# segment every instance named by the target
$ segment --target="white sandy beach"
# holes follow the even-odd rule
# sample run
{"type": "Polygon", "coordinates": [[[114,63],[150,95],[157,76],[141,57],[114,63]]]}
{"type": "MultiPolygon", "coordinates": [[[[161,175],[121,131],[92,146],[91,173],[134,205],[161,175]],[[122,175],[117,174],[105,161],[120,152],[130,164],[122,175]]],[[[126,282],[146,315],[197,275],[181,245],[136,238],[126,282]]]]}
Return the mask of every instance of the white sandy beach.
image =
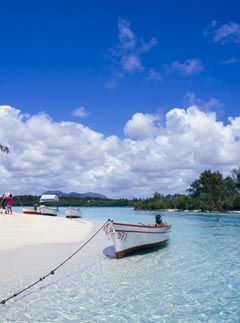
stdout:
{"type": "MultiPolygon", "coordinates": [[[[90,233],[93,227],[92,223],[81,219],[77,220],[70,220],[65,218],[34,215],[26,215],[14,213],[13,215],[0,214],[0,290],[5,284],[7,289],[13,281],[17,281],[22,279],[27,280],[44,273],[67,257],[80,246],[90,233]]],[[[88,250],[83,250],[84,254],[88,250]]]]}
{"type": "Polygon", "coordinates": [[[25,215],[20,213],[14,215],[0,214],[0,250],[4,250],[22,247],[24,246],[40,244],[59,243],[71,243],[83,240],[92,228],[92,224],[89,222],[81,220],[70,220],[65,218],[35,215],[25,215]]]}

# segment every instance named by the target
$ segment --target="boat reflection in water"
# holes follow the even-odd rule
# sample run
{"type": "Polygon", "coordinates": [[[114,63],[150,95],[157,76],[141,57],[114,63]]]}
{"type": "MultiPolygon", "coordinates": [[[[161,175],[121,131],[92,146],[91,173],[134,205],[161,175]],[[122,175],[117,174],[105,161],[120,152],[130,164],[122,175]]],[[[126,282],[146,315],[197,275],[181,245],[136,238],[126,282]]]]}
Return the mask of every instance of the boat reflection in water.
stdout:
{"type": "Polygon", "coordinates": [[[163,245],[169,240],[171,229],[171,225],[162,222],[161,216],[157,214],[156,218],[156,222],[154,225],[134,224],[130,224],[114,222],[114,220],[109,220],[104,227],[104,231],[108,238],[112,240],[115,249],[116,257],[121,258],[135,251],[140,250],[151,248],[163,245]]]}

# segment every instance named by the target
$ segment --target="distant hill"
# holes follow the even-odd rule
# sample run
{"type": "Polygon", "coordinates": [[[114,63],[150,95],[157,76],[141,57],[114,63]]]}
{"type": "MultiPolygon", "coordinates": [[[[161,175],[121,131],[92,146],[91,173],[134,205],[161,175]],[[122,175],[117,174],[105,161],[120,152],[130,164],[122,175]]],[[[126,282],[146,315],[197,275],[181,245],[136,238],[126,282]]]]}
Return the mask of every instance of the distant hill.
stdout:
{"type": "Polygon", "coordinates": [[[60,191],[56,191],[52,190],[54,191],[47,191],[41,194],[53,194],[58,196],[59,197],[83,197],[96,198],[107,199],[107,197],[101,194],[97,193],[89,192],[81,194],[82,193],[73,192],[67,193],[60,191]]]}

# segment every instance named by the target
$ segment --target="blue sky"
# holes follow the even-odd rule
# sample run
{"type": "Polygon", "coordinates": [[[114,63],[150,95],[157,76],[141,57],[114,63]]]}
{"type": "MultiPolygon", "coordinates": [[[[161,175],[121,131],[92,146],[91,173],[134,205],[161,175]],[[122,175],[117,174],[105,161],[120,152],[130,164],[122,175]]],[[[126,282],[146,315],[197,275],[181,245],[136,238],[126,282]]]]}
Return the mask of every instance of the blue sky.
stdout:
{"type": "Polygon", "coordinates": [[[240,115],[239,111],[240,91],[240,6],[237,1],[70,1],[62,0],[40,1],[36,0],[14,1],[9,0],[1,3],[0,20],[1,39],[0,80],[0,142],[10,147],[10,154],[1,154],[0,165],[1,186],[4,191],[41,194],[45,190],[56,189],[68,192],[80,192],[95,191],[111,197],[146,197],[158,191],[164,194],[173,193],[184,193],[191,183],[206,169],[223,172],[224,176],[230,175],[233,168],[239,167],[240,145],[240,115]]]}
{"type": "Polygon", "coordinates": [[[73,120],[72,111],[83,106],[89,115],[80,121],[86,125],[106,135],[115,134],[122,136],[124,124],[135,112],[152,113],[159,111],[163,113],[176,106],[186,106],[187,102],[183,99],[187,92],[193,92],[199,100],[206,101],[213,97],[220,102],[221,107],[213,107],[219,114],[219,119],[226,120],[229,115],[236,116],[239,109],[238,104],[240,97],[239,85],[240,77],[240,49],[240,42],[226,41],[214,42],[211,23],[216,20],[217,27],[234,22],[240,24],[239,1],[94,1],[2,1],[0,17],[1,32],[0,88],[0,100],[2,104],[9,104],[31,114],[45,111],[55,120],[73,120]],[[109,53],[110,49],[116,49],[119,44],[119,31],[118,24],[121,19],[129,24],[129,28],[134,34],[139,42],[143,39],[147,44],[153,37],[158,43],[147,52],[141,54],[142,69],[130,72],[124,71],[116,64],[109,53]],[[170,65],[174,62],[184,63],[187,59],[200,59],[203,70],[184,77],[181,73],[171,71],[170,65]],[[147,74],[150,69],[154,70],[161,79],[149,80],[147,74]],[[115,88],[109,90],[108,85],[114,83],[115,88]],[[224,64],[229,59],[236,63],[224,64]],[[203,35],[207,29],[209,34],[203,35]]]}

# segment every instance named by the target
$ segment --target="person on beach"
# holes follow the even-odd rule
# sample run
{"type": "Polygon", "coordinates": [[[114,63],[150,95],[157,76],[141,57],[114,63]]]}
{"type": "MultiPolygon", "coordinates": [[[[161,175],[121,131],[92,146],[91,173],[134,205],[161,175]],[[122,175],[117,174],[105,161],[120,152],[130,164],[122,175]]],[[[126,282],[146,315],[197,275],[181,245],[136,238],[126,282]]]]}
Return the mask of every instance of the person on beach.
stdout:
{"type": "Polygon", "coordinates": [[[13,202],[13,198],[12,194],[9,194],[9,195],[7,199],[7,214],[12,214],[12,208],[13,202]]]}
{"type": "Polygon", "coordinates": [[[0,198],[0,213],[4,212],[3,211],[2,203],[3,201],[3,196],[5,195],[1,195],[0,198]]]}
{"type": "Polygon", "coordinates": [[[6,209],[7,205],[7,197],[4,193],[2,196],[1,202],[1,206],[5,213],[8,211],[6,209]]]}

